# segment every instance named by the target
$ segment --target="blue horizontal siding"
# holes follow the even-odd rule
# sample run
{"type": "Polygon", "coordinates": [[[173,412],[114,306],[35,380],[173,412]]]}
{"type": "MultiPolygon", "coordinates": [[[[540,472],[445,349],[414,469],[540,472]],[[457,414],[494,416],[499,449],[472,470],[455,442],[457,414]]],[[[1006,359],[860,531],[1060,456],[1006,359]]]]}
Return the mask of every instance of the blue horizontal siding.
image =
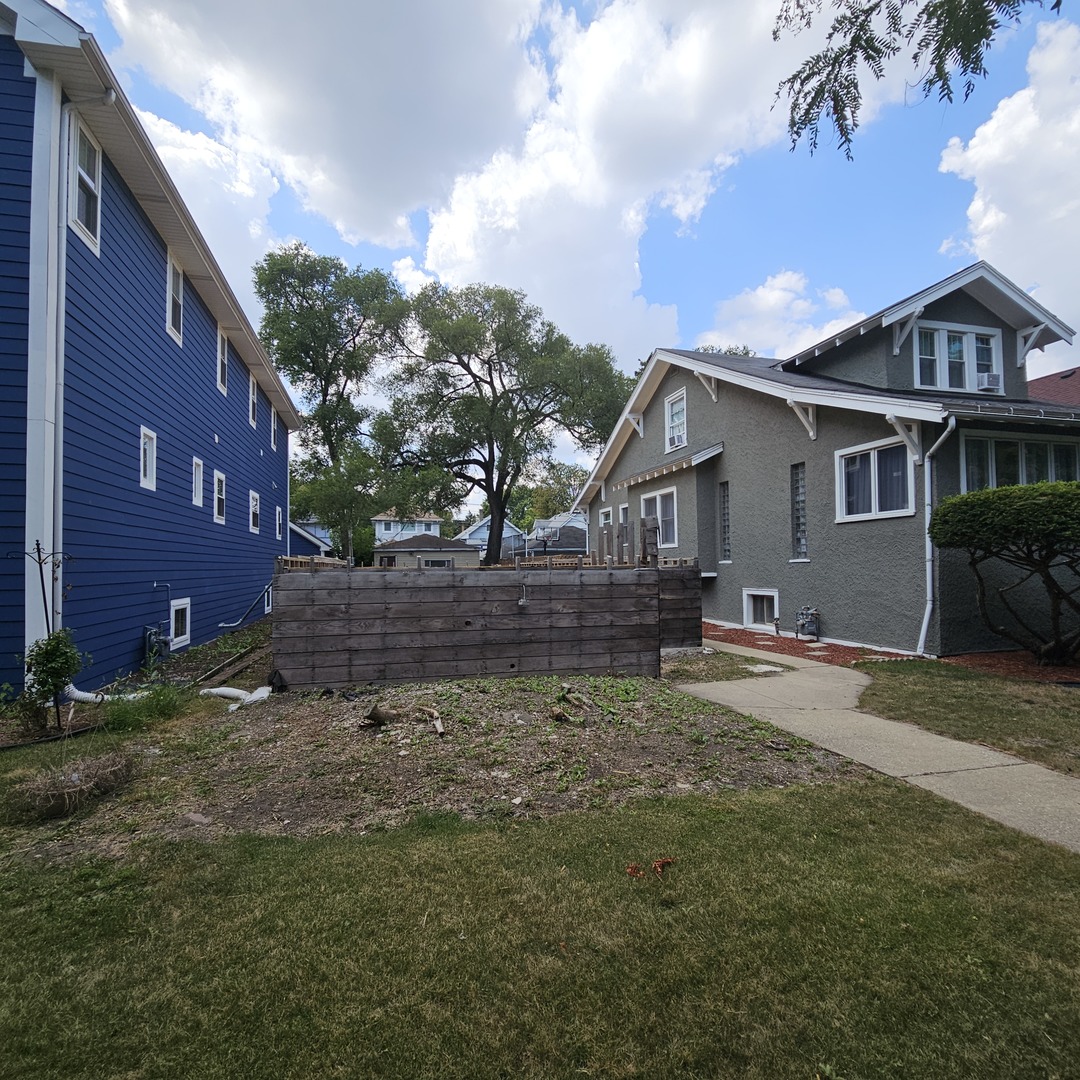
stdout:
{"type": "Polygon", "coordinates": [[[92,654],[93,662],[80,681],[92,688],[142,665],[143,626],[167,622],[171,598],[190,598],[193,644],[220,634],[218,623],[238,620],[271,578],[274,558],[285,551],[285,537],[275,539],[275,506],[287,513],[287,439],[280,437],[276,451],[270,447],[270,403],[259,390],[256,429],[248,423],[248,371],[230,348],[227,396],[216,385],[217,326],[190,279],[185,279],[183,345],[176,344],[165,328],[167,249],[108,160],[104,161],[100,258],[69,230],[65,392],[64,551],[72,558],[65,568],[65,623],[73,628],[79,648],[92,654]],[[139,485],[139,426],[155,431],[158,446],[156,491],[139,485]],[[213,471],[226,473],[226,524],[213,522],[213,471]],[[192,457],[204,461],[203,506],[191,503],[192,457]],[[248,529],[248,490],[261,496],[261,529],[257,536],[248,529]]]}
{"type": "Polygon", "coordinates": [[[0,680],[21,688],[23,670],[17,658],[24,648],[24,558],[6,558],[8,552],[21,552],[25,545],[26,393],[29,312],[30,208],[35,82],[24,75],[24,57],[12,38],[0,34],[0,680]]]}

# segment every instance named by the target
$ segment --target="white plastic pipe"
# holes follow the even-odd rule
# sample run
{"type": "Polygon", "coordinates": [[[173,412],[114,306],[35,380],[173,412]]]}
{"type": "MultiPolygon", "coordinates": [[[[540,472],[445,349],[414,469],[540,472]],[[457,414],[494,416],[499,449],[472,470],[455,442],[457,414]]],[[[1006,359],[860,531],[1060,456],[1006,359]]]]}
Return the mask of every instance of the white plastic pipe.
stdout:
{"type": "Polygon", "coordinates": [[[923,458],[924,480],[924,523],[926,530],[925,545],[926,603],[916,654],[924,655],[931,616],[935,603],[934,576],[934,546],[929,535],[929,527],[932,510],[932,462],[937,451],[955,430],[956,424],[956,416],[950,414],[946,430],[926,453],[923,458]]]}

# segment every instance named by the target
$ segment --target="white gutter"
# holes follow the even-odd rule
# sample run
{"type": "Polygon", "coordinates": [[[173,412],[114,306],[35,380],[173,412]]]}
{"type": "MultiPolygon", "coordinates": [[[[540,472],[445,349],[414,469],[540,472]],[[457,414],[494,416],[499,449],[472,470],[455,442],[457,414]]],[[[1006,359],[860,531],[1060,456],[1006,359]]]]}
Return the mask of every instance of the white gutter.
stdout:
{"type": "Polygon", "coordinates": [[[937,451],[955,430],[957,417],[949,415],[947,428],[923,457],[924,497],[925,549],[926,603],[916,652],[919,656],[924,654],[931,616],[935,603],[934,576],[934,546],[929,535],[929,527],[932,510],[932,482],[933,458],[937,451]]]}

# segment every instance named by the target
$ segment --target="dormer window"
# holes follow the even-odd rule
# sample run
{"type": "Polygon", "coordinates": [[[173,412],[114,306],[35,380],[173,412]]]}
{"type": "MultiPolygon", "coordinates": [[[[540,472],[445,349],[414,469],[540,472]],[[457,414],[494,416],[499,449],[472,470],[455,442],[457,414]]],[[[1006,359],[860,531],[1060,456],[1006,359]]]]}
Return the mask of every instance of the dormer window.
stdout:
{"type": "Polygon", "coordinates": [[[1000,330],[946,324],[919,323],[916,336],[915,386],[924,389],[939,389],[964,392],[1003,393],[1003,368],[1000,330]]]}
{"type": "Polygon", "coordinates": [[[686,407],[685,389],[665,399],[665,416],[666,444],[665,453],[685,446],[687,442],[686,407]]]}

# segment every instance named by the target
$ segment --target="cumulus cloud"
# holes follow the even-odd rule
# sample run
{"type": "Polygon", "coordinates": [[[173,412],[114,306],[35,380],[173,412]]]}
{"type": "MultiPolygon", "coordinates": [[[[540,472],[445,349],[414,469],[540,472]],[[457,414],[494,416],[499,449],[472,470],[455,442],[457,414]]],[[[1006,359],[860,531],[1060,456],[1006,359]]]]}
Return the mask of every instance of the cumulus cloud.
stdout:
{"type": "Polygon", "coordinates": [[[694,346],[715,346],[726,347],[747,345],[760,355],[785,358],[828,337],[865,317],[864,313],[853,310],[844,291],[836,286],[814,291],[806,274],[799,271],[781,270],[756,287],[749,288],[717,305],[713,328],[698,337],[694,346]]]}
{"type": "MultiPolygon", "coordinates": [[[[988,260],[1072,327],[1080,327],[1080,302],[1075,286],[1076,252],[1080,246],[1080,82],[1080,27],[1065,20],[1040,23],[1036,45],[1027,60],[1028,86],[1001,102],[968,142],[953,138],[942,153],[940,169],[972,183],[975,189],[968,208],[966,232],[946,239],[942,251],[988,260]]],[[[1073,350],[1061,344],[1029,358],[1031,373],[1037,375],[1080,363],[1073,350]]]]}

